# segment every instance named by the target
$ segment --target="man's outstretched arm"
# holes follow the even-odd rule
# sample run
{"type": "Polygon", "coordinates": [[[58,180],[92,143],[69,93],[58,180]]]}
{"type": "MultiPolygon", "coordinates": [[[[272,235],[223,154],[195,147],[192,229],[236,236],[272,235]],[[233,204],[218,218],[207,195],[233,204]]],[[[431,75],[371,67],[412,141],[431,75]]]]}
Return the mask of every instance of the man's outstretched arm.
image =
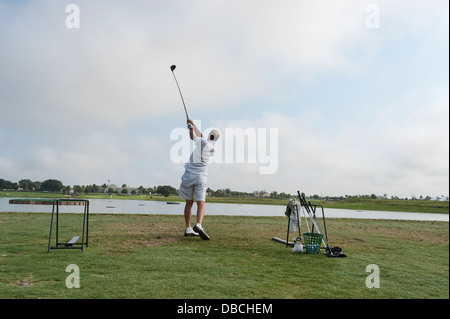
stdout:
{"type": "Polygon", "coordinates": [[[196,137],[203,137],[202,133],[200,131],[196,126],[192,120],[188,119],[187,120],[187,124],[191,124],[192,126],[189,130],[191,131],[189,132],[191,140],[195,140],[196,137]]]}

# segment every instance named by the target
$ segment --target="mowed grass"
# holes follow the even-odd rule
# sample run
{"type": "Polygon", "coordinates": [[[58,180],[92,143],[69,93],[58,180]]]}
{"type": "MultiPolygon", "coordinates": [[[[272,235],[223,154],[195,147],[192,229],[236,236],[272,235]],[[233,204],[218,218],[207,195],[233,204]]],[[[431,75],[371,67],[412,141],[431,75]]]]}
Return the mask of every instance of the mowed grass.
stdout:
{"type": "MultiPolygon", "coordinates": [[[[204,226],[212,239],[208,241],[183,236],[184,226],[183,216],[155,215],[122,215],[90,214],[89,245],[83,254],[80,250],[53,250],[47,254],[50,213],[0,213],[0,298],[191,298],[234,299],[269,298],[273,299],[342,298],[348,299],[397,298],[449,298],[449,223],[437,222],[337,219],[328,219],[327,224],[331,245],[343,247],[348,258],[329,258],[322,254],[292,253],[290,248],[271,240],[273,236],[286,237],[287,218],[283,217],[255,217],[205,216],[204,226]],[[76,264],[80,270],[80,288],[66,288],[66,279],[71,273],[65,271],[69,264],[76,264]],[[366,280],[371,273],[366,271],[366,266],[376,264],[380,271],[380,288],[366,288],[366,280]]],[[[82,216],[78,214],[60,214],[60,237],[67,240],[80,233],[82,216]]]]}

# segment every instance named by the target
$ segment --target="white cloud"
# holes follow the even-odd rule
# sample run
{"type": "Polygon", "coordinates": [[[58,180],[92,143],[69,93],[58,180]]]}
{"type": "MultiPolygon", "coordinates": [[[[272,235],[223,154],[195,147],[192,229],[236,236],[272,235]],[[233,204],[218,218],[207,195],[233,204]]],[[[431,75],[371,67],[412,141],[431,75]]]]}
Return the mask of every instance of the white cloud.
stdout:
{"type": "MultiPolygon", "coordinates": [[[[337,100],[326,104],[303,102],[297,91],[308,87],[327,95],[328,87],[314,87],[329,75],[348,76],[369,82],[367,77],[379,77],[381,84],[395,72],[387,67],[372,74],[365,73],[382,48],[404,38],[428,43],[421,53],[426,58],[429,52],[448,50],[448,40],[434,43],[448,32],[448,1],[434,1],[426,6],[423,1],[376,1],[380,8],[381,26],[379,30],[368,30],[365,25],[367,1],[352,0],[338,1],[259,0],[239,1],[102,1],[79,1],[82,28],[71,31],[65,27],[65,5],[54,1],[28,2],[13,6],[0,2],[0,99],[1,107],[0,124],[5,137],[1,138],[0,175],[16,181],[16,176],[34,179],[59,178],[69,184],[99,183],[108,179],[127,184],[177,184],[183,167],[172,163],[169,158],[170,140],[163,128],[183,119],[181,102],[169,68],[170,64],[177,64],[176,73],[190,113],[195,118],[208,113],[218,127],[278,128],[279,152],[277,174],[259,175],[259,164],[219,164],[211,166],[210,187],[249,190],[267,189],[294,193],[297,187],[306,192],[328,194],[389,193],[410,196],[411,192],[429,194],[448,193],[448,119],[448,90],[430,94],[430,99],[420,90],[431,91],[425,82],[419,85],[414,97],[407,101],[404,97],[413,93],[401,91],[389,97],[389,106],[359,97],[353,103],[380,108],[378,113],[373,111],[358,126],[349,119],[332,120],[329,114],[343,102],[337,100]],[[285,106],[282,110],[250,115],[244,108],[254,102],[285,106]],[[132,128],[147,122],[149,126],[137,133],[132,128]],[[217,120],[224,113],[235,120],[217,120]],[[16,148],[21,142],[26,144],[25,150],[16,148]],[[418,105],[414,98],[429,101],[418,105]]],[[[402,61],[401,57],[393,57],[387,65],[402,61]]],[[[384,97],[386,87],[380,84],[380,94],[384,97]]]]}
{"type": "MultiPolygon", "coordinates": [[[[324,115],[313,111],[309,113],[301,112],[289,116],[275,112],[265,114],[261,117],[226,123],[219,123],[218,127],[262,128],[277,127],[279,131],[278,156],[278,171],[272,175],[261,175],[258,170],[260,163],[250,164],[225,164],[217,163],[212,165],[210,183],[212,188],[228,188],[249,191],[261,189],[283,191],[294,194],[297,189],[310,193],[337,195],[369,194],[374,193],[409,197],[413,194],[426,196],[448,194],[449,159],[448,118],[448,96],[444,90],[430,95],[430,104],[424,105],[409,114],[405,114],[399,122],[377,123],[373,127],[384,127],[383,130],[372,129],[372,125],[360,130],[350,130],[344,126],[331,136],[322,134],[320,125],[315,121],[324,115]]],[[[381,116],[379,121],[386,121],[381,116]]]]}
{"type": "Polygon", "coordinates": [[[201,2],[196,6],[176,2],[174,6],[142,2],[132,5],[127,2],[80,2],[81,29],[66,29],[64,22],[67,14],[63,5],[48,1],[19,8],[2,7],[2,15],[9,27],[3,28],[2,35],[9,42],[2,50],[0,64],[7,77],[0,77],[1,93],[6,104],[16,106],[8,109],[8,116],[16,118],[20,116],[26,124],[32,122],[56,127],[64,119],[64,126],[96,125],[122,128],[139,118],[154,118],[179,111],[180,102],[169,69],[170,64],[178,64],[177,75],[190,108],[194,110],[208,108],[212,103],[231,106],[240,101],[254,97],[272,96],[271,82],[287,73],[297,73],[300,78],[307,78],[324,71],[351,67],[352,63],[346,52],[361,38],[364,28],[362,21],[365,13],[362,6],[348,6],[352,1],[332,2],[314,2],[286,1],[282,3],[271,1],[225,1],[201,2]]]}

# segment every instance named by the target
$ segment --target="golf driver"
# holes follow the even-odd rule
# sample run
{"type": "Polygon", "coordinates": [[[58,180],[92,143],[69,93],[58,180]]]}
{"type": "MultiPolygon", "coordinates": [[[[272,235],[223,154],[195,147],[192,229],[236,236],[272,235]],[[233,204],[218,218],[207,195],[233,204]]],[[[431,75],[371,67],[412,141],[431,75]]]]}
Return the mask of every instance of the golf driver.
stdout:
{"type": "Polygon", "coordinates": [[[181,91],[177,80],[175,76],[174,71],[176,67],[176,65],[172,65],[170,68],[172,72],[174,78],[178,88],[182,101],[186,115],[187,119],[189,119],[189,118],[185,104],[183,96],[181,91]]]}

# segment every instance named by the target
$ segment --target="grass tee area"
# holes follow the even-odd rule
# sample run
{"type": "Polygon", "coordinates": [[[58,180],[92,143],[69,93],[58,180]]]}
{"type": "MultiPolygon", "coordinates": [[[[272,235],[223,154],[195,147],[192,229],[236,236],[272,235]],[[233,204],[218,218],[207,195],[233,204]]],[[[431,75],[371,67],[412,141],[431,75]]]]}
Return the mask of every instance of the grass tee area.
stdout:
{"type": "MultiPolygon", "coordinates": [[[[292,249],[271,240],[272,236],[285,237],[287,222],[286,217],[253,217],[205,216],[204,226],[212,240],[207,241],[183,236],[184,228],[183,216],[147,215],[121,215],[91,214],[89,225],[89,244],[84,253],[78,250],[54,250],[47,254],[50,213],[0,213],[0,298],[194,298],[231,299],[266,298],[275,299],[294,298],[298,299],[317,298],[389,298],[449,298],[449,224],[445,222],[378,220],[326,219],[331,245],[342,247],[348,258],[328,258],[323,254],[291,253],[292,249]],[[371,273],[366,271],[366,266],[375,264],[380,268],[380,288],[366,288],[366,280],[371,273]],[[66,288],[66,280],[70,273],[65,270],[70,263],[79,266],[80,288],[66,288]]],[[[80,214],[62,214],[60,236],[69,240],[79,229],[81,218],[80,214]]]]}

